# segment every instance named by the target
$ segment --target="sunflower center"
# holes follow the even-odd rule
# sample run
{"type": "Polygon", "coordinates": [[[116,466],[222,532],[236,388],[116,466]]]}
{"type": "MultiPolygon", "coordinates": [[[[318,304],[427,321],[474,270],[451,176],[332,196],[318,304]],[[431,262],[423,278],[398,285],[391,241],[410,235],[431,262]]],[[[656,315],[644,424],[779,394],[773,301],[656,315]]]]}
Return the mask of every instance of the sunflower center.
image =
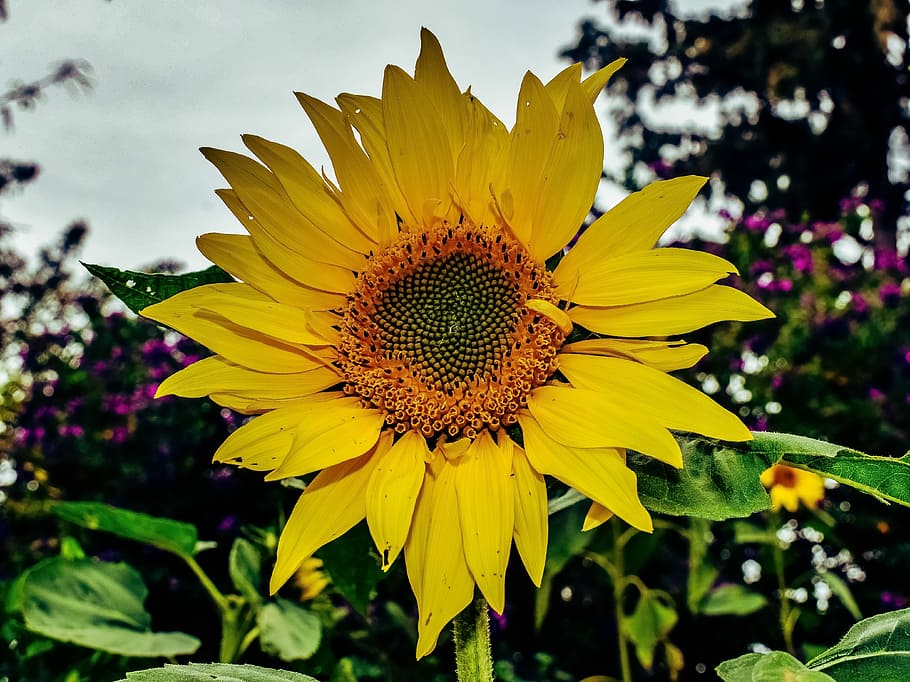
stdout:
{"type": "Polygon", "coordinates": [[[554,322],[525,306],[531,298],[558,302],[549,274],[529,256],[520,243],[499,232],[464,224],[453,226],[444,224],[424,232],[403,232],[399,240],[373,258],[360,276],[357,289],[350,295],[341,326],[340,362],[348,392],[387,412],[387,422],[399,432],[414,429],[429,437],[442,433],[472,437],[482,430],[516,422],[515,412],[526,404],[530,390],[546,381],[555,370],[556,354],[565,336],[554,322]]]}

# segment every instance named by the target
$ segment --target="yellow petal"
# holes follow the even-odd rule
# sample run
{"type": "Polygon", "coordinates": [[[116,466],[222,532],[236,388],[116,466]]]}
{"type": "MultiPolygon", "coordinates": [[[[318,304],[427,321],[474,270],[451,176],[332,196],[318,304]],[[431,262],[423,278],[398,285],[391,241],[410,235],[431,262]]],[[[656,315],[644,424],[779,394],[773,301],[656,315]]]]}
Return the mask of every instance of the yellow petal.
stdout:
{"type": "Polygon", "coordinates": [[[443,457],[438,457],[433,461],[440,463],[434,482],[426,481],[416,506],[412,528],[405,550],[405,558],[411,583],[417,597],[419,611],[417,655],[418,659],[431,652],[435,646],[442,628],[471,602],[474,592],[474,581],[469,570],[461,541],[462,532],[458,513],[454,513],[457,507],[455,484],[455,468],[443,457]]]}
{"type": "Polygon", "coordinates": [[[433,104],[419,86],[401,69],[391,65],[386,68],[382,93],[382,108],[390,159],[399,186],[413,214],[423,219],[426,224],[432,224],[434,216],[445,217],[451,206],[450,188],[454,179],[454,159],[448,135],[433,104]]]}
{"type": "Polygon", "coordinates": [[[525,303],[528,308],[545,316],[552,320],[565,334],[569,334],[572,330],[573,326],[573,322],[567,313],[548,301],[541,299],[530,299],[525,303]]]}
{"type": "Polygon", "coordinates": [[[613,512],[609,509],[601,504],[593,501],[584,520],[582,530],[583,532],[591,530],[601,525],[614,516],[613,512]]]}
{"type": "Polygon", "coordinates": [[[386,141],[385,127],[382,117],[382,103],[380,99],[363,95],[345,93],[336,97],[337,104],[348,120],[357,130],[381,186],[381,192],[388,196],[388,201],[395,214],[401,216],[405,223],[413,225],[419,224],[418,218],[412,214],[395,178],[386,141]]]}
{"type": "Polygon", "coordinates": [[[512,447],[499,448],[486,430],[482,431],[462,458],[457,461],[455,482],[465,555],[474,580],[495,612],[502,614],[505,604],[504,584],[514,527],[514,485],[510,479],[512,472],[512,447]]]}
{"type": "Polygon", "coordinates": [[[545,86],[547,90],[558,109],[562,109],[564,105],[570,84],[578,85],[581,81],[582,71],[582,65],[579,61],[565,68],[550,80],[545,86]]]}
{"type": "Polygon", "coordinates": [[[290,374],[277,374],[260,372],[243,367],[218,356],[213,356],[194,363],[170,376],[158,387],[155,397],[174,395],[197,398],[217,393],[228,393],[238,396],[255,397],[261,399],[286,399],[303,397],[322,390],[340,382],[340,376],[332,366],[320,366],[310,371],[290,374]]]}
{"type": "Polygon", "coordinates": [[[414,79],[427,98],[434,106],[444,129],[449,139],[452,159],[458,157],[464,138],[464,128],[466,108],[458,85],[448,70],[442,49],[436,36],[426,28],[421,28],[421,49],[416,63],[414,79]]]}
{"type": "Polygon", "coordinates": [[[368,254],[376,247],[376,241],[352,223],[338,204],[329,187],[313,167],[296,151],[291,148],[255,135],[243,135],[244,144],[270,168],[286,192],[290,200],[300,213],[313,224],[342,244],[362,254],[368,254]]]}
{"type": "Polygon", "coordinates": [[[721,440],[738,441],[752,440],[751,433],[736,416],[719,405],[702,392],[659,370],[621,358],[574,354],[560,354],[559,369],[576,387],[593,391],[602,390],[618,393],[631,406],[671,429],[694,432],[721,440]]]}
{"type": "Polygon", "coordinates": [[[390,445],[391,436],[380,439],[373,452],[326,469],[318,474],[308,485],[297,502],[280,536],[277,552],[277,558],[270,582],[270,593],[275,594],[295,572],[302,563],[322,546],[347,532],[365,516],[365,492],[377,454],[390,445]]]}
{"type": "Polygon", "coordinates": [[[537,200],[539,196],[542,173],[547,164],[560,121],[558,110],[539,79],[529,71],[524,77],[519,94],[515,125],[511,131],[509,147],[504,157],[505,164],[503,186],[499,193],[503,202],[504,217],[517,238],[526,246],[530,241],[537,200]]]}
{"type": "Polygon", "coordinates": [[[654,182],[638,192],[632,193],[616,206],[596,220],[581,236],[578,241],[560,263],[558,280],[563,287],[579,278],[589,269],[596,268],[602,261],[632,252],[651,249],[661,234],[683,214],[708,178],[694,176],[685,176],[670,180],[654,182]]]}
{"type": "Polygon", "coordinates": [[[336,293],[348,293],[353,287],[353,276],[350,270],[312,260],[288,248],[273,236],[256,220],[250,215],[247,209],[232,190],[215,190],[217,194],[252,236],[255,247],[266,260],[288,277],[309,287],[336,293]]]}
{"type": "Polygon", "coordinates": [[[609,448],[584,449],[563,445],[547,435],[534,417],[525,413],[519,415],[527,456],[533,467],[540,473],[552,475],[591,499],[607,507],[631,525],[641,530],[649,531],[653,529],[650,516],[639,500],[635,474],[625,466],[625,459],[620,450],[609,448]]]}
{"type": "Polygon", "coordinates": [[[573,306],[568,312],[574,322],[594,332],[626,337],[649,336],[667,336],[689,332],[713,323],[726,320],[751,321],[775,317],[772,312],[742,291],[722,285],[713,285],[694,293],[627,306],[603,307],[573,306]]]}
{"type": "Polygon", "coordinates": [[[195,304],[196,309],[207,311],[223,317],[240,326],[288,343],[315,346],[326,346],[328,341],[312,331],[309,324],[307,311],[291,306],[268,300],[251,300],[228,293],[222,294],[212,290],[195,304]]]}
{"type": "Polygon", "coordinates": [[[260,228],[286,249],[318,262],[355,270],[364,264],[363,252],[359,253],[343,245],[298,211],[275,176],[262,166],[244,155],[210,148],[202,148],[203,155],[216,166],[231,185],[234,192],[260,228]]]}
{"type": "Polygon", "coordinates": [[[424,437],[415,431],[408,431],[385,453],[378,460],[366,492],[367,520],[371,534],[382,559],[382,570],[387,571],[403,548],[410,526],[416,500],[424,479],[426,465],[424,460],[429,453],[424,437]]]}
{"type": "Polygon", "coordinates": [[[582,86],[591,103],[593,103],[609,81],[613,74],[621,68],[628,60],[624,58],[619,58],[587,77],[582,82],[582,86]]]}
{"type": "Polygon", "coordinates": [[[495,215],[490,189],[491,185],[498,187],[502,184],[499,174],[503,169],[503,156],[507,149],[509,138],[505,126],[476,98],[468,93],[463,96],[467,110],[463,145],[457,157],[456,172],[456,199],[462,211],[470,217],[476,225],[490,224],[495,215]]]}
{"type": "MultiPolygon", "coordinates": [[[[602,390],[596,391],[554,386],[540,386],[531,393],[528,402],[529,411],[551,439],[571,448],[626,447],[651,456],[677,467],[683,466],[681,452],[675,439],[653,415],[641,411],[638,405],[630,405],[623,395],[602,390]]],[[[538,471],[548,473],[538,467],[532,453],[528,452],[529,459],[538,471]]]]}
{"type": "Polygon", "coordinates": [[[661,248],[634,252],[603,261],[579,273],[570,270],[560,273],[558,265],[554,275],[560,295],[565,299],[579,304],[592,306],[611,306],[626,305],[686,294],[703,289],[730,274],[738,274],[734,265],[719,257],[708,253],[678,248],[661,248]]]}
{"type": "Polygon", "coordinates": [[[165,301],[146,308],[140,311],[143,316],[166,325],[188,336],[235,363],[254,370],[282,374],[308,371],[325,362],[319,360],[318,354],[304,346],[286,343],[234,323],[221,316],[199,308],[195,303],[207,294],[208,287],[241,286],[246,285],[204,285],[178,294],[165,301]]]}
{"type": "MultiPolygon", "coordinates": [[[[514,528],[513,535],[516,547],[523,563],[534,584],[539,587],[541,583],[545,564],[548,538],[548,506],[546,486],[543,476],[531,466],[523,449],[513,444],[513,477],[515,508],[514,528]]],[[[500,438],[500,446],[504,451],[507,443],[513,443],[506,434],[500,438]]],[[[500,434],[506,433],[501,429],[500,434]]]]}
{"type": "Polygon", "coordinates": [[[334,170],[342,191],[338,198],[351,220],[366,234],[381,245],[387,244],[398,231],[394,212],[377,171],[355,139],[349,125],[340,111],[304,93],[295,94],[317,131],[330,157],[334,170]]]}
{"type": "Polygon", "coordinates": [[[566,245],[577,232],[591,208],[603,169],[603,136],[593,108],[579,85],[570,83],[556,134],[534,198],[536,206],[532,220],[533,224],[529,251],[541,263],[566,245]]]}
{"type": "Polygon", "coordinates": [[[660,341],[633,339],[591,339],[564,345],[561,350],[562,353],[572,353],[626,357],[663,371],[670,371],[692,367],[707,354],[708,348],[700,344],[690,344],[680,341],[660,341]]]}
{"type": "Polygon", "coordinates": [[[256,417],[230,434],[213,455],[213,462],[226,463],[258,471],[268,471],[276,468],[284,461],[293,443],[295,430],[307,413],[308,404],[297,403],[256,417]]]}
{"type": "Polygon", "coordinates": [[[310,406],[295,429],[292,448],[280,466],[264,478],[269,481],[304,475],[361,455],[375,445],[385,421],[385,416],[376,410],[361,407],[358,400],[353,404],[345,400],[332,400],[310,406]]]}
{"type": "Polygon", "coordinates": [[[250,236],[242,235],[209,233],[197,237],[196,244],[200,251],[209,259],[234,276],[279,302],[304,308],[322,310],[338,308],[344,303],[345,299],[343,295],[318,290],[304,285],[289,278],[261,255],[250,236]]]}

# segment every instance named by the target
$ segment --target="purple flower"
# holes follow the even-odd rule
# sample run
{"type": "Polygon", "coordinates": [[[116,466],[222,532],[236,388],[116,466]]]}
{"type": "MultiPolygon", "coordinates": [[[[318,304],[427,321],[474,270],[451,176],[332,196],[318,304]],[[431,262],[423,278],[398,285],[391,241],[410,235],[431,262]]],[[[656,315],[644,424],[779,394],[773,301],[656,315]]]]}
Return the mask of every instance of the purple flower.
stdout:
{"type": "Polygon", "coordinates": [[[763,232],[767,230],[771,223],[763,214],[756,214],[745,217],[743,221],[744,226],[751,231],[763,232]]]}
{"type": "Polygon", "coordinates": [[[878,270],[890,270],[905,274],[909,271],[906,259],[900,257],[894,249],[874,249],[874,268],[878,270]]]}
{"type": "Polygon", "coordinates": [[[851,296],[852,304],[855,311],[860,314],[868,312],[869,305],[865,297],[861,292],[853,292],[851,296]]]}
{"type": "Polygon", "coordinates": [[[898,305],[901,295],[901,286],[893,282],[885,282],[880,287],[878,291],[879,298],[884,306],[889,307],[895,307],[898,305]]]}
{"type": "Polygon", "coordinates": [[[879,388],[871,387],[868,392],[868,396],[870,400],[877,402],[884,402],[886,396],[879,388]]]}
{"type": "Polygon", "coordinates": [[[805,244],[793,244],[785,247],[784,252],[790,259],[793,267],[796,271],[807,274],[811,274],[813,270],[813,260],[811,251],[805,244]]]}

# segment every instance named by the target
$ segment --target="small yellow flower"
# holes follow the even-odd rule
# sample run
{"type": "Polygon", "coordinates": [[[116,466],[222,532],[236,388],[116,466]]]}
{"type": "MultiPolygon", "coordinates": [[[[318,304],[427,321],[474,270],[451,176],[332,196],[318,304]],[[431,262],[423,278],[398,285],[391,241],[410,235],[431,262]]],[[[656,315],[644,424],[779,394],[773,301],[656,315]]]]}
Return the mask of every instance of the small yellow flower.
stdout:
{"type": "Polygon", "coordinates": [[[528,72],[520,88],[515,125],[510,130],[450,75],[437,39],[424,29],[414,77],[394,65],[386,68],[381,98],[342,93],[334,106],[297,94],[331,158],[335,178],[320,173],[289,147],[248,134],[242,140],[263,163],[226,151],[203,149],[232,187],[217,192],[249,234],[203,234],[199,250],[241,282],[197,287],[142,312],[196,339],[217,353],[173,375],[160,386],[157,395],[210,396],[217,404],[258,416],[229,436],[214,459],[265,472],[269,481],[318,473],[304,490],[281,535],[270,590],[277,591],[315,551],[365,518],[386,571],[402,552],[419,611],[418,658],[433,650],[441,629],[472,600],[476,585],[497,613],[505,607],[505,575],[513,541],[531,580],[540,585],[547,547],[546,473],[577,489],[594,501],[584,528],[594,527],[614,514],[638,529],[652,530],[651,518],[637,496],[635,475],[625,464],[626,447],[679,467],[683,458],[671,429],[739,442],[752,437],[737,417],[666,372],[692,366],[708,351],[704,346],[666,339],[723,320],[754,320],[773,316],[745,293],[716,283],[737,270],[711,254],[675,248],[654,248],[659,236],[684,212],[706,180],[691,176],[654,184],[630,196],[592,224],[552,271],[546,263],[574,238],[591,208],[602,172],[604,143],[593,103],[622,59],[583,79],[581,64],[569,66],[546,84],[528,72]]]}
{"type": "Polygon", "coordinates": [[[323,560],[313,557],[309,557],[303,561],[294,575],[294,583],[300,591],[300,597],[301,601],[311,600],[318,596],[330,582],[329,578],[320,570],[323,565],[323,560]]]}
{"type": "Polygon", "coordinates": [[[772,502],[772,509],[778,510],[782,507],[792,513],[797,511],[800,502],[807,507],[814,509],[824,498],[824,479],[816,474],[785,465],[774,465],[761,474],[761,482],[769,490],[772,502]]]}

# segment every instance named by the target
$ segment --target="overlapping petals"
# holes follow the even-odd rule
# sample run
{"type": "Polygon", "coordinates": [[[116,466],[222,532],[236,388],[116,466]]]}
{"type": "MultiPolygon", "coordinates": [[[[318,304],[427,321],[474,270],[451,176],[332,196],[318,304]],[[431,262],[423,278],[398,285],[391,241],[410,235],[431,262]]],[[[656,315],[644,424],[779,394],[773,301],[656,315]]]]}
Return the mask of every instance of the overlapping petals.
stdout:
{"type": "MultiPolygon", "coordinates": [[[[157,394],[204,397],[254,417],[226,438],[214,459],[263,472],[268,480],[311,476],[282,533],[270,586],[275,593],[309,556],[365,519],[386,571],[402,553],[419,611],[418,658],[433,650],[442,628],[471,601],[476,586],[496,612],[505,609],[505,575],[513,543],[533,583],[542,583],[548,536],[546,474],[592,499],[583,529],[592,529],[615,515],[638,530],[650,531],[653,522],[637,496],[635,474],[625,465],[628,448],[680,467],[684,462],[672,431],[692,431],[720,439],[747,440],[751,435],[736,417],[666,372],[693,366],[708,349],[668,338],[723,320],[749,321],[770,317],[772,313],[727,282],[737,269],[722,258],[685,249],[654,247],[659,237],[686,209],[706,181],[693,176],[655,183],[631,195],[588,227],[551,274],[543,265],[576,236],[591,208],[601,175],[604,145],[593,102],[624,60],[618,60],[584,79],[577,63],[545,83],[529,72],[521,83],[514,126],[509,129],[450,75],[436,37],[424,29],[414,76],[393,65],[385,70],[380,98],[342,93],[332,105],[298,92],[297,98],[329,154],[333,176],[317,171],[293,149],[250,134],[242,140],[259,161],[232,152],[202,149],[231,186],[217,192],[247,234],[203,234],[197,241],[200,251],[240,281],[196,288],[145,309],[143,314],[198,340],[216,353],[165,380],[157,394]],[[357,355],[342,343],[345,307],[354,305],[365,277],[384,285],[419,258],[416,238],[465,223],[534,267],[546,281],[523,301],[517,315],[542,323],[528,325],[529,343],[552,344],[545,377],[520,378],[521,400],[465,437],[451,438],[441,425],[433,436],[371,401],[369,391],[352,391],[349,368],[377,356],[378,336],[358,336],[371,352],[357,355]],[[401,252],[409,262],[399,266],[388,254],[401,252]]],[[[445,398],[448,385],[407,396],[411,406],[445,398]]]]}

